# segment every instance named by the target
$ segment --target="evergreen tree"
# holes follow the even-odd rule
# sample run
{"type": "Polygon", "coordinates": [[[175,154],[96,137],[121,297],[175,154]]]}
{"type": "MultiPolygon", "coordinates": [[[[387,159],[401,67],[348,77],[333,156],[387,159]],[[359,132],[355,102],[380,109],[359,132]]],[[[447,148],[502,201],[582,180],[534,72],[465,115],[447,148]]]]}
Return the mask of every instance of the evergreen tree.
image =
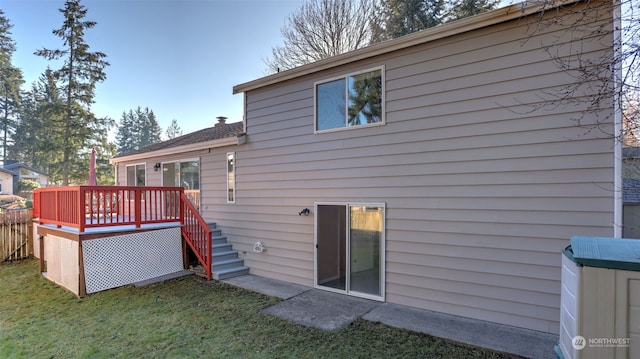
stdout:
{"type": "Polygon", "coordinates": [[[176,119],[173,119],[171,123],[168,127],[166,131],[166,135],[167,139],[172,139],[183,135],[183,132],[179,126],[176,119]]]}
{"type": "Polygon", "coordinates": [[[162,129],[158,123],[154,113],[147,107],[143,111],[140,106],[135,110],[129,110],[129,112],[123,112],[122,117],[118,126],[118,130],[116,136],[116,141],[117,153],[121,155],[162,141],[161,137],[162,129]]]}
{"type": "Polygon", "coordinates": [[[136,148],[142,148],[155,143],[161,142],[162,130],[158,123],[154,113],[147,106],[143,111],[139,106],[136,112],[138,118],[139,128],[140,132],[139,141],[136,148]]]}
{"type": "Polygon", "coordinates": [[[62,185],[69,185],[74,167],[88,168],[87,163],[83,163],[81,156],[88,143],[92,139],[106,138],[111,123],[109,119],[98,119],[90,110],[94,97],[95,86],[106,79],[104,68],[110,64],[105,60],[106,56],[103,52],[89,52],[89,46],[84,40],[85,30],[92,29],[97,24],[92,21],[83,21],[87,12],[86,8],[77,0],[66,0],[64,9],[59,10],[64,16],[63,26],[58,29],[53,30],[53,34],[62,39],[65,47],[61,49],[41,49],[34,53],[49,60],[63,60],[63,64],[60,69],[53,71],[53,76],[61,88],[64,102],[64,120],[62,126],[62,158],[56,165],[61,167],[62,185]]]}
{"type": "Polygon", "coordinates": [[[448,21],[452,21],[479,14],[485,12],[490,11],[496,8],[500,2],[499,0],[454,0],[451,5],[451,10],[448,15],[448,21]]]}
{"type": "Polygon", "coordinates": [[[2,159],[6,161],[9,146],[16,129],[20,103],[20,88],[24,81],[21,70],[12,65],[12,56],[16,49],[15,43],[11,37],[11,31],[12,25],[8,19],[4,16],[4,12],[0,8],[0,132],[2,135],[2,159]]]}
{"type": "Polygon", "coordinates": [[[10,148],[10,154],[13,158],[46,172],[50,175],[50,181],[54,183],[61,183],[61,166],[57,165],[62,161],[63,145],[63,134],[65,113],[64,109],[65,105],[63,97],[56,83],[52,70],[47,69],[37,82],[33,84],[31,90],[23,93],[23,99],[19,119],[13,144],[10,148]]]}
{"type": "Polygon", "coordinates": [[[388,0],[382,2],[382,6],[383,38],[390,39],[398,37],[429,28],[438,25],[442,23],[445,6],[444,0],[388,0]]]}
{"type": "Polygon", "coordinates": [[[131,110],[129,113],[123,112],[118,127],[116,138],[117,153],[121,155],[129,152],[135,150],[135,147],[133,131],[135,125],[132,120],[133,116],[131,110]]]}

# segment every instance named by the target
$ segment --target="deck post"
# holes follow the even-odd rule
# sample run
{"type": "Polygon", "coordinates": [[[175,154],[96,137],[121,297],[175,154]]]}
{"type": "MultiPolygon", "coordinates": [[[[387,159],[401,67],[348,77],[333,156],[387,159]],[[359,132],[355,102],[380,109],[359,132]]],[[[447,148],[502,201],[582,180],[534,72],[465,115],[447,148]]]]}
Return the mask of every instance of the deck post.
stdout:
{"type": "Polygon", "coordinates": [[[62,196],[61,192],[56,192],[54,196],[55,206],[55,219],[57,224],[57,228],[61,228],[62,227],[59,223],[61,220],[61,213],[62,209],[60,205],[61,202],[59,197],[62,196]]]}
{"type": "MultiPolygon", "coordinates": [[[[86,191],[84,187],[80,185],[79,190],[79,199],[78,197],[79,206],[80,214],[79,212],[80,217],[79,224],[79,229],[80,233],[85,231],[86,221],[87,221],[86,216],[86,208],[87,210],[86,203],[86,191]]],[[[92,206],[91,209],[92,211],[92,206]]]]}
{"type": "Polygon", "coordinates": [[[134,197],[135,227],[140,229],[141,225],[141,215],[142,211],[141,208],[142,204],[141,193],[142,191],[138,190],[134,190],[134,197]]]}

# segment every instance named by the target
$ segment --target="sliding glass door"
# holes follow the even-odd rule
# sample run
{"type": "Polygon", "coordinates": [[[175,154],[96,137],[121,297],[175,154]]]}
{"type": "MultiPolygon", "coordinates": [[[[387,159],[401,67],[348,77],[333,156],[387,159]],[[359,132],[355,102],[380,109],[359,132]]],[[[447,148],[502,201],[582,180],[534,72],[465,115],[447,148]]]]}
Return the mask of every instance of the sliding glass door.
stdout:
{"type": "Polygon", "coordinates": [[[167,162],[162,164],[162,180],[163,186],[168,186],[183,187],[185,195],[186,195],[199,212],[200,206],[200,164],[198,159],[193,159],[191,160],[185,160],[177,162],[167,162]]]}
{"type": "Polygon", "coordinates": [[[384,228],[385,208],[384,204],[317,203],[315,207],[316,231],[316,286],[329,290],[343,292],[373,299],[384,300],[384,228]]]}

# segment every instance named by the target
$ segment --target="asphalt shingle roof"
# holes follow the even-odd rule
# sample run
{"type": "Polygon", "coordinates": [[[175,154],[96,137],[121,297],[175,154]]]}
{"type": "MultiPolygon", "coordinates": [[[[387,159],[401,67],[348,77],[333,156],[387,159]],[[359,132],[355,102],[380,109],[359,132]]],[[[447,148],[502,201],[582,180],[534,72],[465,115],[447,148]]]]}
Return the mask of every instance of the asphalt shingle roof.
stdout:
{"type": "Polygon", "coordinates": [[[133,151],[117,156],[116,158],[140,154],[177,147],[188,145],[237,136],[243,134],[243,122],[234,122],[236,123],[223,124],[193,132],[185,135],[161,142],[133,151]]]}
{"type": "Polygon", "coordinates": [[[10,174],[13,176],[17,175],[18,174],[13,171],[2,168],[0,168],[0,172],[2,172],[10,174]]]}
{"type": "Polygon", "coordinates": [[[640,148],[636,147],[623,147],[622,151],[623,155],[623,158],[627,159],[630,158],[640,158],[640,148]]]}
{"type": "Polygon", "coordinates": [[[3,169],[6,170],[13,172],[15,174],[19,173],[17,172],[20,168],[24,168],[30,171],[38,173],[44,175],[48,175],[47,173],[29,166],[25,165],[26,164],[19,162],[15,162],[17,163],[13,163],[6,165],[3,166],[3,169]]]}
{"type": "Polygon", "coordinates": [[[640,203],[640,179],[632,178],[623,178],[623,203],[640,203]]]}

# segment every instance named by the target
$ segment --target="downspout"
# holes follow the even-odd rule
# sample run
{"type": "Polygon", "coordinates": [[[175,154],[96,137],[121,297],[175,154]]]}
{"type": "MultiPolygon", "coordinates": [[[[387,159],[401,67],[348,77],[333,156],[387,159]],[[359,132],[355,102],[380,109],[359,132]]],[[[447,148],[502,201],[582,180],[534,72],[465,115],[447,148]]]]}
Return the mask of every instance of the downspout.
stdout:
{"type": "Polygon", "coordinates": [[[622,117],[622,110],[621,101],[623,100],[621,94],[622,90],[622,72],[620,55],[622,51],[621,6],[620,1],[615,0],[613,10],[613,41],[614,61],[613,65],[614,91],[614,172],[614,212],[613,235],[616,239],[622,237],[623,219],[623,197],[622,164],[622,148],[623,140],[622,117]]]}
{"type": "Polygon", "coordinates": [[[114,162],[113,164],[114,168],[114,185],[117,186],[119,185],[118,180],[118,162],[114,162]]]}
{"type": "Polygon", "coordinates": [[[247,93],[245,92],[243,92],[243,132],[246,136],[247,132],[247,93]]]}

